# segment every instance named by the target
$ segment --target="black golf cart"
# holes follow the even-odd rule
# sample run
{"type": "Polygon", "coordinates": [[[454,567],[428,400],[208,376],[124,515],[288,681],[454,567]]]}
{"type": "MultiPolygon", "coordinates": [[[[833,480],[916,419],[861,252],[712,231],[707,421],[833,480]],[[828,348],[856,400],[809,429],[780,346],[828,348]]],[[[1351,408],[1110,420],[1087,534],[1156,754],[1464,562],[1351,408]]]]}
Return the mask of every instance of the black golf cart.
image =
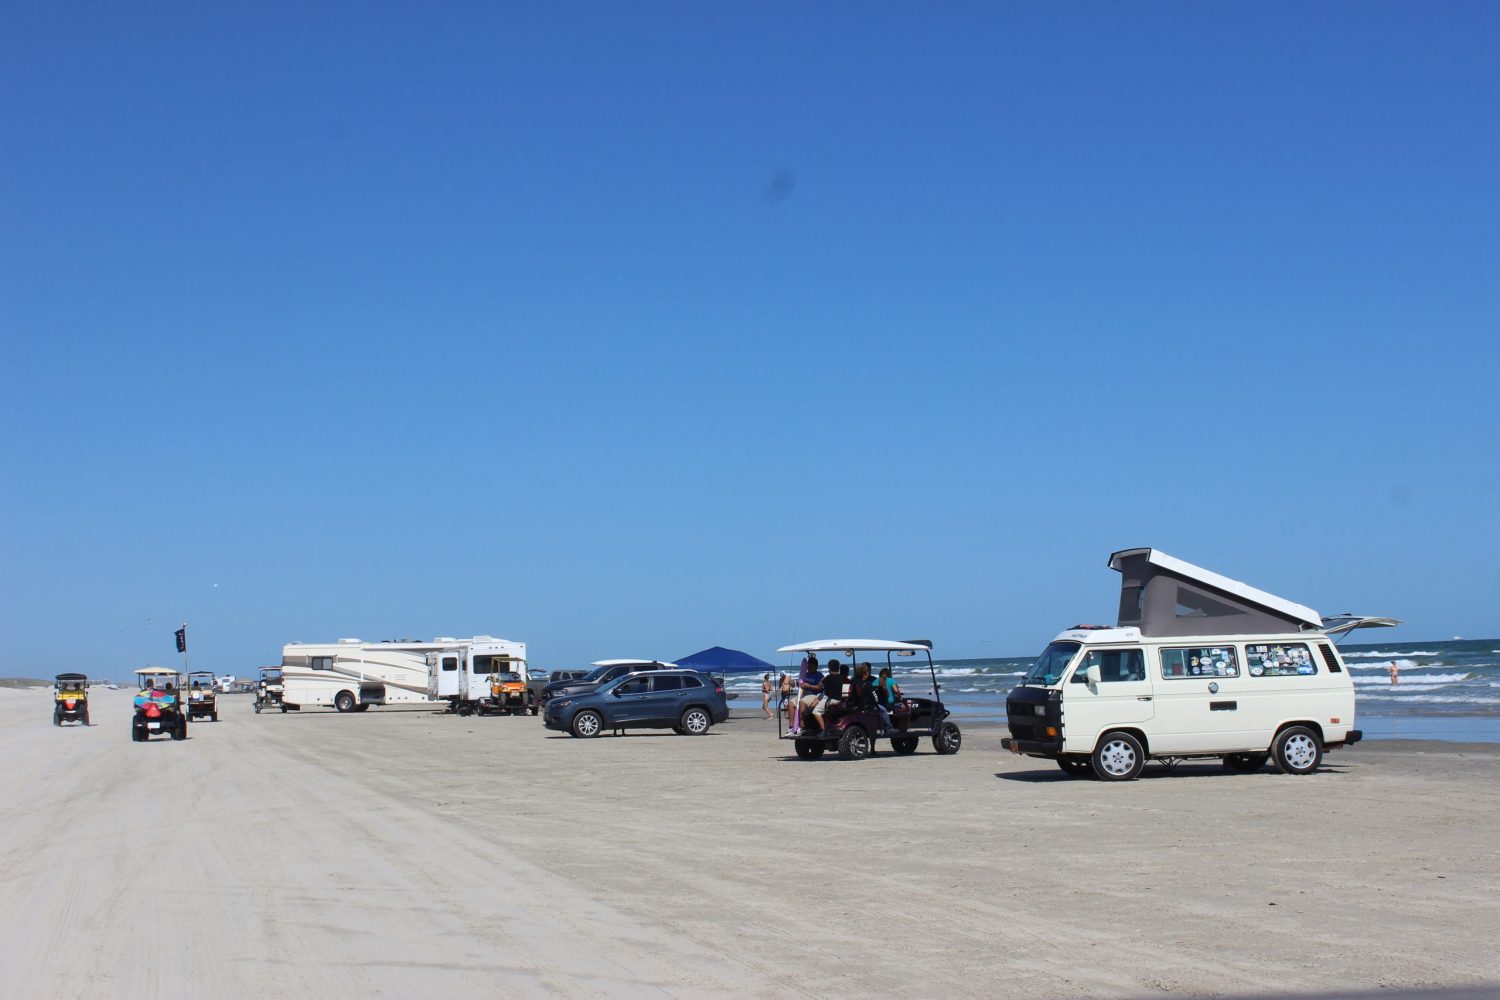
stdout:
{"type": "Polygon", "coordinates": [[[288,710],[283,701],[283,675],[281,666],[260,667],[255,700],[253,704],[254,711],[258,714],[264,709],[275,708],[284,713],[288,710]]]}
{"type": "Polygon", "coordinates": [[[55,691],[53,721],[55,726],[61,726],[65,722],[80,722],[85,726],[89,726],[88,689],[88,680],[85,675],[78,673],[64,673],[56,675],[54,687],[55,691]]]}
{"type": "MultiPolygon", "coordinates": [[[[842,760],[860,760],[872,754],[879,739],[888,739],[896,755],[914,754],[924,736],[930,738],[934,751],[941,755],[957,754],[963,741],[959,726],[948,719],[950,714],[941,701],[940,689],[931,656],[930,641],[839,640],[810,642],[783,647],[777,652],[802,655],[805,666],[812,657],[822,657],[821,669],[842,655],[851,677],[863,654],[882,655],[894,678],[900,659],[924,657],[933,697],[903,697],[887,710],[889,725],[873,699],[861,705],[846,699],[826,703],[823,707],[821,728],[812,717],[812,706],[802,708],[800,680],[793,698],[777,714],[779,739],[794,741],[797,756],[805,760],[821,758],[828,750],[836,750],[842,760]]],[[[871,687],[873,693],[876,672],[872,667],[871,687]]],[[[922,662],[912,664],[920,670],[922,662]]]]}

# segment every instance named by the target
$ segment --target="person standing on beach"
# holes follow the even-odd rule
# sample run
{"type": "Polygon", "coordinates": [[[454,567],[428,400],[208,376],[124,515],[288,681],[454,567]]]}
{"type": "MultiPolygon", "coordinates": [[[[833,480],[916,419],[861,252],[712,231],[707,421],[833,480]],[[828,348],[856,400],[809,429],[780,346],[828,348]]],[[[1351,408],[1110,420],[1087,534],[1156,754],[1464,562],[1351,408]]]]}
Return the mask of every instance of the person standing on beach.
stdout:
{"type": "Polygon", "coordinates": [[[1388,669],[1391,685],[1395,686],[1399,684],[1399,667],[1396,661],[1392,660],[1389,665],[1388,669]]]}
{"type": "Polygon", "coordinates": [[[791,676],[785,672],[781,672],[779,676],[779,700],[778,711],[784,711],[787,716],[787,725],[791,727],[795,701],[794,694],[795,690],[791,676]]]}
{"type": "Polygon", "coordinates": [[[763,711],[766,719],[772,719],[772,714],[770,708],[770,702],[772,694],[772,677],[771,673],[765,673],[763,677],[763,683],[762,687],[763,695],[763,711]]]}

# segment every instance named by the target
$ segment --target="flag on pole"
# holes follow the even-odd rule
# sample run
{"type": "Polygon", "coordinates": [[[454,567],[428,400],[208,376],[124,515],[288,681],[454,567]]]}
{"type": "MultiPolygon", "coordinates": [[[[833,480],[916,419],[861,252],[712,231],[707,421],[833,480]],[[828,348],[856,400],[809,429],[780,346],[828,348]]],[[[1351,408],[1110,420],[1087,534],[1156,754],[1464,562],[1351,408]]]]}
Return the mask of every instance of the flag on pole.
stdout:
{"type": "Polygon", "coordinates": [[[187,649],[186,640],[186,624],[179,629],[175,633],[176,648],[178,653],[185,653],[187,649]]]}

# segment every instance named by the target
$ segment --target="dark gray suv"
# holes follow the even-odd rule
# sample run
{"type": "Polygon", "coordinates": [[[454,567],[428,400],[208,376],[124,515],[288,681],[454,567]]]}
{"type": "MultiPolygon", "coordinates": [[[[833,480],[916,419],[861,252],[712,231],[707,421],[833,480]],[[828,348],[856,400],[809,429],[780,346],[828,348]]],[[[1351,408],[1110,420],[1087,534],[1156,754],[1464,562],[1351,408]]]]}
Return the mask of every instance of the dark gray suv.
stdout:
{"type": "Polygon", "coordinates": [[[594,737],[605,731],[632,728],[670,728],[683,735],[702,735],[713,725],[724,722],[729,714],[723,684],[711,677],[692,670],[669,669],[632,673],[607,681],[590,691],[551,698],[545,705],[544,726],[582,738],[594,737]]]}

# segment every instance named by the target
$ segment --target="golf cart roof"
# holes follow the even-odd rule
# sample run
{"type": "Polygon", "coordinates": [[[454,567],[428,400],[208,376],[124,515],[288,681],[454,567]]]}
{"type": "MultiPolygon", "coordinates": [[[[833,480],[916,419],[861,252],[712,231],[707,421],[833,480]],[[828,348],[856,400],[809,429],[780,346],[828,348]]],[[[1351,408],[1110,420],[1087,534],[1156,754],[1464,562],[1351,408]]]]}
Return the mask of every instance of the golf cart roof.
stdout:
{"type": "Polygon", "coordinates": [[[207,670],[198,670],[189,672],[188,677],[195,677],[200,676],[215,677],[213,671],[207,670]]]}
{"type": "Polygon", "coordinates": [[[672,662],[649,659],[640,659],[630,658],[628,659],[608,659],[597,661],[593,661],[592,666],[599,667],[622,666],[645,666],[655,664],[665,668],[674,668],[678,665],[672,662]]]}
{"type": "Polygon", "coordinates": [[[58,681],[85,681],[88,679],[86,675],[80,673],[70,672],[57,674],[55,678],[58,681]]]}
{"type": "Polygon", "coordinates": [[[181,676],[181,672],[173,668],[149,666],[134,671],[135,674],[145,676],[181,676]]]}
{"type": "Polygon", "coordinates": [[[832,640],[820,640],[781,647],[776,651],[780,653],[804,653],[849,651],[918,652],[931,652],[931,641],[899,641],[868,639],[834,639],[832,640]]]}

